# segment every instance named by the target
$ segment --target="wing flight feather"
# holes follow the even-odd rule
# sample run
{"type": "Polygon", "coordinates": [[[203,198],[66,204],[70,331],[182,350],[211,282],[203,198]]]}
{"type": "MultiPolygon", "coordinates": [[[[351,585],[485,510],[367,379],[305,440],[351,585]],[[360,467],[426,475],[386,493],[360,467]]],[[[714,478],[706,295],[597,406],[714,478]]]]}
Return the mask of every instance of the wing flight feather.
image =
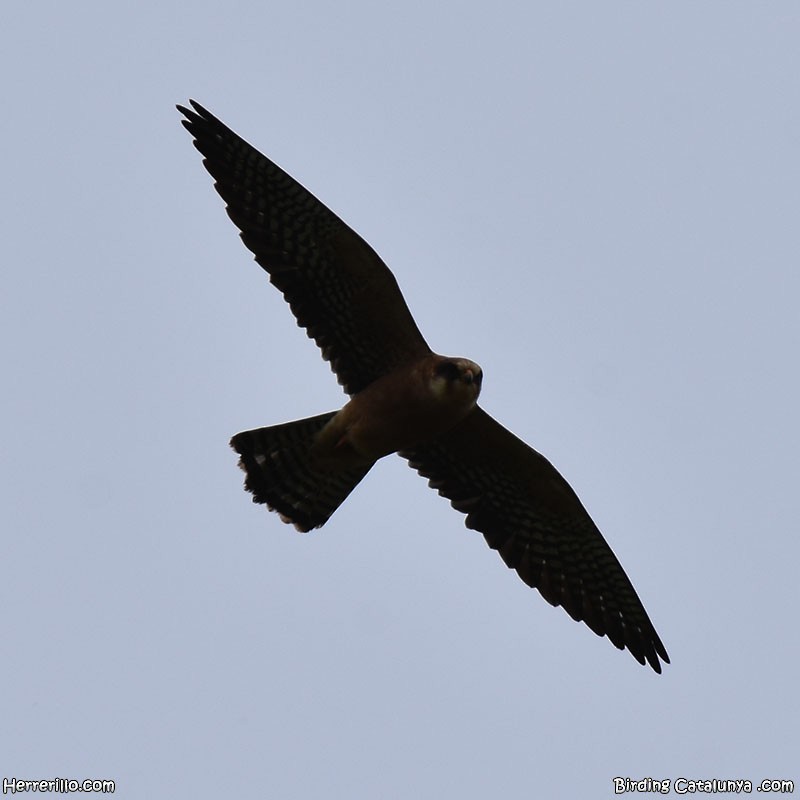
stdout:
{"type": "Polygon", "coordinates": [[[573,490],[548,460],[520,440],[478,407],[451,431],[430,442],[400,453],[455,509],[466,514],[465,526],[482,532],[490,548],[497,550],[508,567],[515,569],[525,583],[536,588],[551,605],[562,606],[573,619],[585,622],[597,635],[607,636],[618,649],[627,648],[641,664],[647,663],[657,672],[662,672],[659,658],[668,663],[669,656],[624,570],[573,490]]]}
{"type": "Polygon", "coordinates": [[[195,147],[203,154],[205,167],[215,180],[215,188],[226,204],[228,214],[241,233],[242,240],[288,302],[298,322],[316,342],[347,393],[352,395],[398,366],[431,352],[406,305],[393,274],[367,243],[299,183],[196,102],[190,100],[193,110],[177,106],[185,117],[183,124],[194,138],[195,147]]]}

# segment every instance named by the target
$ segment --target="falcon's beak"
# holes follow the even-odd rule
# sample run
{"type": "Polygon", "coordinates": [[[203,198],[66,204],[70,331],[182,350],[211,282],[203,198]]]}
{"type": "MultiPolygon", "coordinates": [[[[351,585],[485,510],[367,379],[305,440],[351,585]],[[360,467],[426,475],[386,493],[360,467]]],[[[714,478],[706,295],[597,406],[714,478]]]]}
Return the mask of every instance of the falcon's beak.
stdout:
{"type": "Polygon", "coordinates": [[[480,389],[482,378],[482,371],[479,369],[474,370],[471,368],[467,368],[463,373],[463,379],[466,384],[475,384],[480,389]]]}

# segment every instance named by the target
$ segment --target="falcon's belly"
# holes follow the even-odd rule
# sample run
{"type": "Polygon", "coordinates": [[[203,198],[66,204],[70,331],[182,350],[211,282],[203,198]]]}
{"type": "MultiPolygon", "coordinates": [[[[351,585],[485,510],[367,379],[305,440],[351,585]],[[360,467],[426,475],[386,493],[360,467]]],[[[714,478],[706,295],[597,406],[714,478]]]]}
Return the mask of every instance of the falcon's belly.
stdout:
{"type": "Polygon", "coordinates": [[[321,432],[314,448],[318,456],[357,461],[372,461],[389,454],[432,439],[448,430],[463,419],[474,407],[480,391],[482,373],[477,364],[466,359],[454,359],[431,354],[421,360],[402,367],[380,378],[352,398],[321,432]]]}

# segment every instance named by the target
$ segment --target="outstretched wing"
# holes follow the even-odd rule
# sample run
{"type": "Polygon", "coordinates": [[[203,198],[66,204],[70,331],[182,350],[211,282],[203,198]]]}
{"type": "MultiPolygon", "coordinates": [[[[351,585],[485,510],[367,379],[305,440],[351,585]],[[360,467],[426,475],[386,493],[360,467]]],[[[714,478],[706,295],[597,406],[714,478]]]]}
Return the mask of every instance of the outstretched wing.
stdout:
{"type": "Polygon", "coordinates": [[[478,407],[451,431],[433,441],[400,453],[440,494],[448,498],[454,508],[466,514],[466,527],[482,532],[490,547],[498,551],[507,565],[515,569],[526,584],[537,589],[550,604],[562,606],[574,620],[583,621],[599,636],[605,635],[620,649],[627,648],[641,664],[649,663],[656,672],[661,673],[659,657],[669,664],[669,656],[624,570],[570,486],[545,458],[508,431],[478,407]]]}
{"type": "Polygon", "coordinates": [[[195,147],[203,154],[205,167],[215,180],[215,188],[225,201],[228,214],[241,233],[242,240],[286,298],[298,322],[316,342],[348,394],[353,395],[393,368],[431,352],[407,308],[394,276],[370,246],[301,185],[197,103],[190,101],[194,111],[177,106],[186,119],[182,122],[194,138],[195,147]]]}

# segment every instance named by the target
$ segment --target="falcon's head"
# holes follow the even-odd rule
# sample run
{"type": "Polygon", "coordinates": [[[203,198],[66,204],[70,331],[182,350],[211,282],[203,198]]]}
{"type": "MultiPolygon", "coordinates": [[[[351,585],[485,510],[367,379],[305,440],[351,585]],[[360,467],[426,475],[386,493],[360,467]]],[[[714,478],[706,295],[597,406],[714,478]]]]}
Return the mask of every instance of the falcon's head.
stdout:
{"type": "Polygon", "coordinates": [[[439,356],[435,362],[429,384],[433,395],[439,400],[465,410],[471,409],[477,401],[480,392],[483,374],[481,367],[471,360],[460,358],[451,358],[439,356]]]}

